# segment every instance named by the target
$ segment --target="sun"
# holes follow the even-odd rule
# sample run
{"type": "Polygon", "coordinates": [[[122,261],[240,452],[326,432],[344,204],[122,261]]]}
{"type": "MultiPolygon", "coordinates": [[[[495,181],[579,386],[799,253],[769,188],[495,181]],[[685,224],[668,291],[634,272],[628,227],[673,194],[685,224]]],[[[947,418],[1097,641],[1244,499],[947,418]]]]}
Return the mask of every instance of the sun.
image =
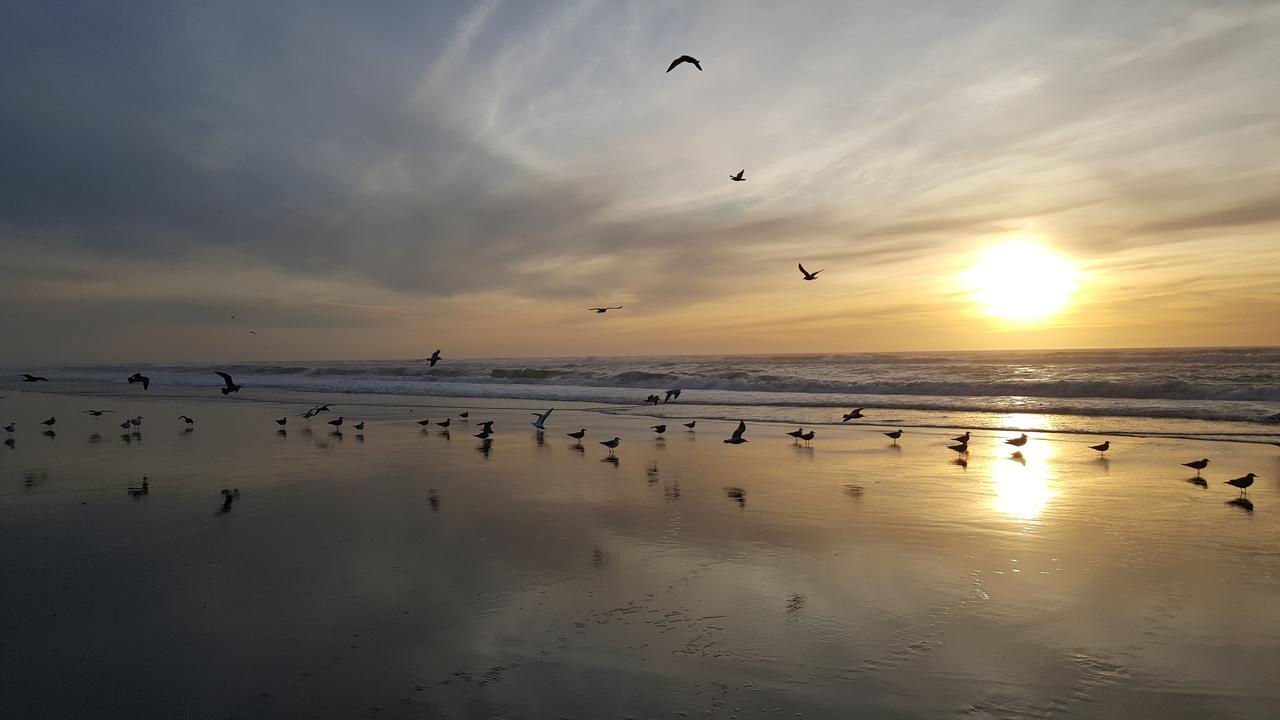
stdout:
{"type": "Polygon", "coordinates": [[[999,318],[1024,321],[1043,319],[1056,314],[1069,304],[1076,286],[1076,270],[1071,262],[1037,242],[1025,239],[1015,239],[988,248],[981,253],[976,264],[962,276],[973,295],[989,315],[999,318]]]}

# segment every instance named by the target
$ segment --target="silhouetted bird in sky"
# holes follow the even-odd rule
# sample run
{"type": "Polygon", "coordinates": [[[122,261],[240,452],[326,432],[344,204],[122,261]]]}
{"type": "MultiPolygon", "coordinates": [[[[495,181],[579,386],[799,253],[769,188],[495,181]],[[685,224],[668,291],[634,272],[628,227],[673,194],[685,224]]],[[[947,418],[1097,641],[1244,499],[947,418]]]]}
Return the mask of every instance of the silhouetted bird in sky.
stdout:
{"type": "Polygon", "coordinates": [[[622,309],[623,306],[602,306],[598,307],[593,307],[588,309],[598,314],[604,314],[609,310],[622,309]]]}
{"type": "Polygon", "coordinates": [[[52,426],[56,424],[56,417],[51,417],[46,420],[40,423],[46,426],[52,426]]]}
{"type": "Polygon", "coordinates": [[[693,65],[700,71],[702,71],[700,61],[688,55],[681,55],[671,63],[666,72],[669,73],[678,66],[683,63],[688,63],[693,65]]]}
{"type": "Polygon", "coordinates": [[[1253,473],[1248,473],[1247,475],[1226,481],[1225,484],[1228,484],[1240,489],[1242,498],[1247,493],[1247,489],[1253,484],[1254,480],[1258,476],[1253,473]]]}
{"type": "Polygon", "coordinates": [[[223,378],[225,385],[226,386],[220,389],[224,396],[234,392],[238,392],[242,387],[234,382],[231,375],[222,371],[215,371],[216,374],[223,378]]]}
{"type": "Polygon", "coordinates": [[[729,439],[722,441],[727,444],[740,444],[748,442],[743,436],[747,428],[745,421],[741,421],[729,439]]]}
{"type": "Polygon", "coordinates": [[[427,360],[429,367],[433,367],[442,359],[441,354],[441,349],[436,349],[432,354],[427,360]]]}
{"type": "Polygon", "coordinates": [[[144,391],[149,389],[150,378],[139,373],[135,372],[127,380],[130,384],[141,383],[144,389],[144,391]]]}
{"type": "Polygon", "coordinates": [[[730,175],[730,179],[737,182],[745,181],[745,169],[739,171],[736,175],[730,175]]]}
{"type": "Polygon", "coordinates": [[[811,273],[806,270],[802,264],[798,263],[799,270],[803,273],[803,280],[808,281],[816,280],[818,278],[818,274],[824,270],[815,271],[811,273]]]}
{"type": "Polygon", "coordinates": [[[1199,477],[1201,471],[1206,468],[1210,461],[1207,458],[1182,464],[1185,466],[1191,468],[1197,471],[1197,477],[1199,477]]]}
{"type": "Polygon", "coordinates": [[[531,424],[539,430],[544,430],[544,424],[550,415],[555,410],[552,408],[543,413],[533,413],[533,415],[538,418],[531,424]]]}
{"type": "Polygon", "coordinates": [[[1106,441],[1101,444],[1089,446],[1091,449],[1096,451],[1101,454],[1105,454],[1110,448],[1110,441],[1106,441]]]}
{"type": "Polygon", "coordinates": [[[104,414],[111,413],[114,411],[106,410],[87,410],[82,412],[82,414],[89,414],[93,417],[99,417],[104,414]]]}
{"type": "Polygon", "coordinates": [[[1017,447],[1021,447],[1026,445],[1029,439],[1027,435],[1024,433],[1017,438],[1009,439],[1004,440],[1005,444],[1011,445],[1017,447]]]}
{"type": "Polygon", "coordinates": [[[862,418],[863,416],[862,410],[866,408],[858,408],[850,411],[842,416],[842,422],[846,422],[852,419],[862,418]]]}
{"type": "Polygon", "coordinates": [[[673,389],[666,390],[665,396],[663,400],[664,403],[669,402],[672,400],[678,400],[682,391],[678,388],[673,389]]]}
{"type": "Polygon", "coordinates": [[[48,382],[47,378],[39,376],[35,376],[25,372],[22,376],[23,382],[48,382]]]}

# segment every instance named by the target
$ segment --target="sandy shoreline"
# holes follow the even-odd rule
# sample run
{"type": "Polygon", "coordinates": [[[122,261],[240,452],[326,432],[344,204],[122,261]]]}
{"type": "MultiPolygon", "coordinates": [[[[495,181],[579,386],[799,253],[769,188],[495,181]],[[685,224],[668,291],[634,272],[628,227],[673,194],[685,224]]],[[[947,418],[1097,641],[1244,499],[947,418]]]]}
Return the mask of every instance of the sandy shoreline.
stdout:
{"type": "Polygon", "coordinates": [[[662,440],[647,429],[656,420],[567,407],[557,409],[540,444],[529,425],[534,403],[415,398],[412,404],[342,397],[334,410],[367,425],[363,438],[293,417],[283,437],[271,421],[311,400],[288,392],[264,399],[120,398],[10,392],[0,403],[0,422],[19,421],[14,448],[0,447],[0,617],[0,713],[15,717],[671,717],[675,714],[750,717],[939,717],[1267,717],[1277,700],[1275,647],[1280,637],[1280,448],[1170,439],[1125,439],[1105,462],[1086,449],[1088,435],[1034,439],[1023,464],[1010,460],[997,432],[976,436],[967,468],[954,464],[943,430],[909,432],[897,449],[873,427],[820,429],[812,448],[794,446],[780,425],[752,424],[746,446],[724,446],[731,423],[700,421],[697,434],[673,424],[662,440]],[[448,436],[420,430],[413,420],[467,409],[473,416],[448,436]],[[1253,511],[1225,504],[1237,494],[1221,481],[1251,471],[1263,476],[1251,490],[1253,511]],[[1178,462],[1214,457],[1203,489],[1178,462]],[[144,415],[141,438],[120,439],[119,416],[144,415]],[[481,419],[495,419],[497,433],[488,448],[470,435],[481,419]],[[595,441],[622,435],[616,467],[595,441]],[[243,492],[230,511],[219,515],[223,487],[243,492]],[[586,426],[590,433],[581,453],[563,433],[586,426]],[[76,413],[94,404],[119,411],[97,420],[76,413]],[[135,499],[124,490],[145,475],[151,492],[135,499]],[[57,415],[56,437],[44,437],[38,420],[57,415]],[[189,435],[174,418],[185,412],[198,421],[189,435]]]}

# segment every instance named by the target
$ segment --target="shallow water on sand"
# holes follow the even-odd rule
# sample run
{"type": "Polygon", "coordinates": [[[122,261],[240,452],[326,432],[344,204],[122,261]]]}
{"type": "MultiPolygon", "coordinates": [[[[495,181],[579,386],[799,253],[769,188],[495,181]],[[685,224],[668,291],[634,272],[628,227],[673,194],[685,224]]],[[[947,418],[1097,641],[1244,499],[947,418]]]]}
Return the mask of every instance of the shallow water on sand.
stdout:
{"type": "Polygon", "coordinates": [[[19,421],[14,448],[0,447],[0,710],[4,717],[545,717],[1273,718],[1280,655],[1280,448],[1167,438],[1118,438],[1107,461],[1085,448],[1103,436],[1034,436],[1021,461],[1011,458],[1003,432],[976,432],[967,466],[955,464],[944,429],[913,429],[895,447],[873,427],[821,427],[812,447],[794,446],[781,425],[752,424],[745,446],[725,446],[731,423],[704,421],[693,434],[674,423],[661,439],[647,429],[656,420],[579,409],[555,411],[540,442],[519,402],[459,400],[452,412],[472,407],[472,423],[422,432],[415,419],[443,417],[443,408],[401,404],[334,406],[348,418],[343,433],[295,417],[303,399],[284,394],[262,401],[98,398],[9,393],[0,422],[19,421]],[[1252,471],[1260,475],[1244,508],[1223,480],[1252,471]],[[121,437],[118,416],[145,415],[141,436],[121,437]],[[1212,457],[1203,488],[1179,462],[1212,457]],[[482,419],[495,419],[497,434],[488,445],[470,436],[482,419]],[[119,411],[98,421],[76,413],[96,403],[119,411]],[[621,435],[616,465],[596,440],[621,435]],[[38,420],[57,415],[56,437],[44,437],[38,420]],[[135,498],[125,491],[145,474],[150,492],[135,498]],[[589,427],[583,450],[562,433],[589,427]],[[173,418],[184,413],[197,417],[190,434],[173,418]],[[224,513],[221,488],[242,493],[224,513]],[[293,415],[283,436],[270,418],[293,415]]]}

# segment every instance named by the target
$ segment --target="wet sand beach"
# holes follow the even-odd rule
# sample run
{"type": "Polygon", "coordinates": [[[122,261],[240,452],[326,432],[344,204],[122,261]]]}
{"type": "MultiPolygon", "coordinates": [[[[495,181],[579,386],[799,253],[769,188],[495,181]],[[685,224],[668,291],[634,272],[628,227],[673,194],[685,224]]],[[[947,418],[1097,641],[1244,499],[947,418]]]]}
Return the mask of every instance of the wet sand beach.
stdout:
{"type": "Polygon", "coordinates": [[[809,448],[784,436],[794,425],[751,423],[744,446],[722,444],[736,422],[703,420],[692,434],[673,420],[662,437],[648,429],[660,420],[583,403],[558,406],[540,440],[529,423],[547,405],[501,399],[339,397],[332,413],[307,422],[297,416],[310,402],[336,398],[284,392],[247,399],[6,392],[0,422],[19,422],[13,447],[0,447],[0,713],[6,717],[779,718],[1267,718],[1280,700],[1280,448],[1267,444],[1116,436],[1106,459],[1087,448],[1107,436],[1033,434],[1020,462],[1002,442],[1011,433],[975,430],[967,466],[946,448],[954,430],[910,428],[896,447],[875,426],[821,427],[809,448]],[[1257,472],[1247,506],[1223,480],[1257,472]],[[1180,462],[1211,457],[1203,488],[1180,462]],[[479,421],[492,419],[496,433],[488,443],[472,437],[479,421]],[[597,442],[622,436],[614,464],[597,442]],[[143,415],[139,433],[122,433],[120,420],[143,415]],[[415,422],[449,417],[452,433],[415,422]],[[117,411],[97,419],[78,413],[96,405],[117,411]],[[581,450],[565,432],[589,429],[581,450]],[[340,414],[347,418],[339,434],[325,423],[340,414]],[[38,421],[57,416],[50,438],[38,421]],[[289,415],[284,434],[271,420],[289,415]],[[196,418],[191,433],[176,416],[196,418]]]}

